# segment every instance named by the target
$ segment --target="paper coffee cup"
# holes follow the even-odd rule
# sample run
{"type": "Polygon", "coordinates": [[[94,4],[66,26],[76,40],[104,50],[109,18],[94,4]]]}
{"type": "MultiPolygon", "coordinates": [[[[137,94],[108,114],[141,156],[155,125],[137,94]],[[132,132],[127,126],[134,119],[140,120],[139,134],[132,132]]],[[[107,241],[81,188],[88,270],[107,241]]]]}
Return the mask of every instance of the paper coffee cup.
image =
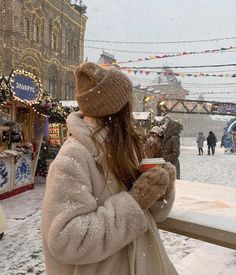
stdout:
{"type": "Polygon", "coordinates": [[[154,167],[161,167],[165,164],[165,160],[162,158],[145,158],[144,160],[143,158],[140,164],[140,168],[143,173],[154,167]]]}

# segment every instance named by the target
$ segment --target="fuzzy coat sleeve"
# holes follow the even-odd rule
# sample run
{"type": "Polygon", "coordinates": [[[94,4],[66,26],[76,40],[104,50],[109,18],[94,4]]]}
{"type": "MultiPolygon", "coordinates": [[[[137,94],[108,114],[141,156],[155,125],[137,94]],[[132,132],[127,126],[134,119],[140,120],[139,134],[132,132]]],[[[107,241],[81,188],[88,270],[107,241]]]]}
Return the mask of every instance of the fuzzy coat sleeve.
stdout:
{"type": "Polygon", "coordinates": [[[173,206],[173,205],[175,198],[175,188],[173,188],[171,192],[166,196],[165,200],[160,201],[156,201],[154,205],[150,208],[150,211],[152,215],[157,223],[164,221],[168,216],[173,206]]]}
{"type": "Polygon", "coordinates": [[[89,158],[84,157],[84,153],[82,149],[79,159],[71,157],[73,149],[71,152],[64,152],[64,154],[59,154],[50,167],[47,182],[46,192],[43,204],[43,237],[51,253],[55,258],[64,263],[77,265],[88,264],[98,262],[112,255],[124,247],[146,231],[147,227],[147,221],[143,211],[138,204],[129,193],[124,191],[110,197],[105,201],[103,205],[98,206],[97,201],[92,192],[92,185],[96,184],[89,166],[89,158]]]}

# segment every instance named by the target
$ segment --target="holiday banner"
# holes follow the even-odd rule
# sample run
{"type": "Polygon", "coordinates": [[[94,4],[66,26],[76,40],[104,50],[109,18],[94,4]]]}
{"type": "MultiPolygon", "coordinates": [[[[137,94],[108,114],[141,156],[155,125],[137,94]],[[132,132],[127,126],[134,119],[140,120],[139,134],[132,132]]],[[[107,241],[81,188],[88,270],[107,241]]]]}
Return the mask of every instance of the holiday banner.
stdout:
{"type": "Polygon", "coordinates": [[[222,77],[235,78],[236,76],[236,74],[223,73],[221,74],[211,74],[202,72],[196,73],[188,73],[178,72],[166,71],[162,71],[144,70],[131,69],[126,67],[120,67],[119,69],[123,71],[125,71],[129,74],[133,73],[135,75],[139,74],[142,75],[147,75],[147,76],[151,74],[158,75],[163,75],[165,76],[169,75],[173,75],[179,77],[195,77],[193,78],[202,77],[222,77]]]}
{"type": "Polygon", "coordinates": [[[160,59],[167,58],[177,57],[189,55],[203,54],[212,53],[221,53],[229,51],[232,51],[236,49],[236,46],[231,46],[229,47],[221,47],[223,48],[209,50],[209,49],[201,51],[187,51],[179,52],[172,54],[156,55],[150,56],[143,58],[131,59],[133,60],[119,61],[113,62],[112,65],[116,65],[120,64],[137,62],[160,59]]]}

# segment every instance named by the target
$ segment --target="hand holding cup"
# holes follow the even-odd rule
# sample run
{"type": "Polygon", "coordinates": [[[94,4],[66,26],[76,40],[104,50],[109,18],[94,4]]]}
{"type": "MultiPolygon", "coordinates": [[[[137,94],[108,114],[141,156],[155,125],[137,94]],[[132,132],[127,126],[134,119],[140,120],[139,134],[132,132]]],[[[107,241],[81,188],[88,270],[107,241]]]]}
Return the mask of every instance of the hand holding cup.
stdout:
{"type": "Polygon", "coordinates": [[[150,208],[156,201],[157,200],[164,195],[169,185],[169,177],[168,172],[164,169],[160,167],[155,167],[143,173],[135,182],[132,188],[131,187],[130,193],[133,197],[139,204],[142,209],[145,210],[150,208]]]}

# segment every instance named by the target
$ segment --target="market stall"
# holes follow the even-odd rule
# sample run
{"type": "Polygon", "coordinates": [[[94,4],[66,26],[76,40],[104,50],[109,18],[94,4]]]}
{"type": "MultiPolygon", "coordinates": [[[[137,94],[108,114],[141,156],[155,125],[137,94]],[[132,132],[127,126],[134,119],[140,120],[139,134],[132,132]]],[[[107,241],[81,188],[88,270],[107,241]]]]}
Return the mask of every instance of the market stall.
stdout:
{"type": "Polygon", "coordinates": [[[151,129],[153,120],[151,112],[133,112],[133,115],[135,123],[135,127],[138,133],[142,134],[146,135],[149,130],[151,129]]]}
{"type": "Polygon", "coordinates": [[[41,97],[41,84],[33,75],[23,71],[16,70],[9,78],[2,77],[0,80],[0,200],[27,190],[34,188],[34,176],[36,169],[41,143],[43,136],[44,126],[46,115],[39,112],[36,107],[41,97]]]}

